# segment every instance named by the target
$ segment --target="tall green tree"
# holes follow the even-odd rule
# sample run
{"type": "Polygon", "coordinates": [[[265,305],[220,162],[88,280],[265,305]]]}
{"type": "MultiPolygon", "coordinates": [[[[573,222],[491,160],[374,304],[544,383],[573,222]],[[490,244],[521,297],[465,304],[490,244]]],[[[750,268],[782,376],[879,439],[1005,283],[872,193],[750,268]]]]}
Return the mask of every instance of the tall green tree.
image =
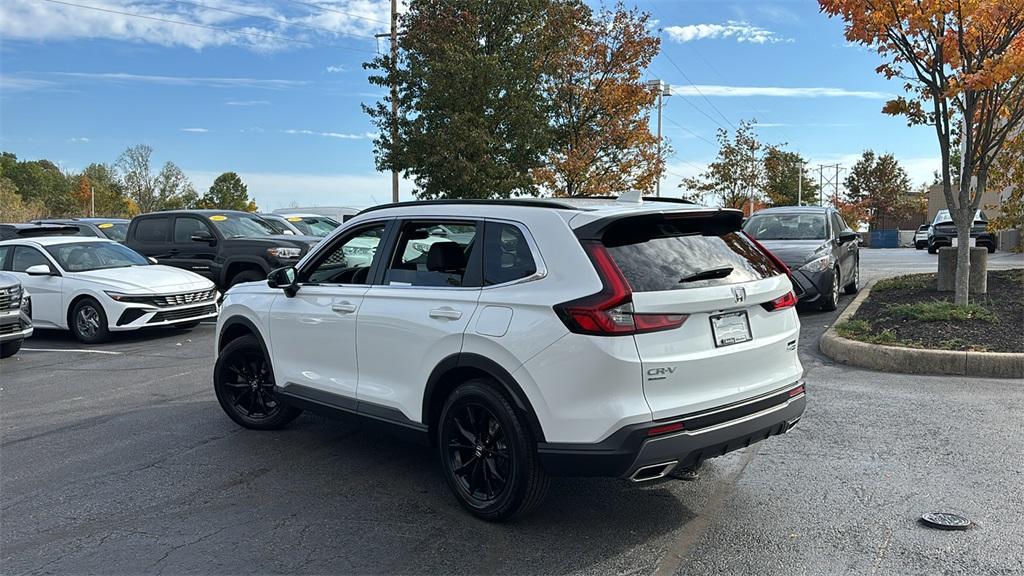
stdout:
{"type": "MultiPolygon", "coordinates": [[[[130,204],[124,192],[124,188],[115,168],[109,164],[97,163],[92,163],[85,168],[79,176],[80,182],[83,178],[88,186],[89,193],[95,195],[95,212],[97,216],[110,217],[125,217],[130,215],[130,204]]],[[[83,215],[89,214],[91,210],[91,198],[83,197],[79,199],[82,206],[79,212],[83,215]]]]}
{"type": "Polygon", "coordinates": [[[813,205],[818,203],[818,183],[811,178],[805,166],[806,162],[800,154],[775,147],[768,147],[764,160],[765,179],[764,186],[764,192],[767,203],[773,206],[813,205]]]}
{"type": "Polygon", "coordinates": [[[46,209],[39,201],[25,201],[18,192],[16,185],[8,178],[0,175],[0,222],[23,222],[45,216],[46,209]]]}
{"type": "Polygon", "coordinates": [[[158,173],[154,173],[151,167],[152,147],[141,144],[127,148],[118,159],[117,166],[121,173],[125,193],[130,203],[130,212],[136,214],[169,209],[194,208],[198,204],[199,198],[192,184],[182,170],[169,160],[158,173]]]}
{"type": "Polygon", "coordinates": [[[680,187],[685,189],[688,198],[702,200],[708,195],[714,196],[723,207],[752,210],[759,201],[766,186],[766,175],[764,157],[771,147],[759,141],[754,130],[754,122],[741,121],[735,133],[731,135],[726,129],[719,129],[717,135],[719,150],[715,160],[708,164],[704,172],[696,177],[683,179],[680,187]]]}
{"type": "Polygon", "coordinates": [[[415,181],[418,198],[498,198],[538,193],[531,171],[541,167],[554,137],[549,121],[549,105],[542,87],[544,78],[555,70],[556,55],[571,38],[572,11],[579,5],[571,0],[422,0],[410,3],[408,11],[400,17],[403,34],[399,37],[397,64],[385,53],[363,66],[373,72],[368,81],[384,88],[397,87],[398,118],[392,118],[390,96],[372,106],[363,106],[380,131],[375,143],[376,166],[381,170],[397,169],[415,181]]]}
{"type": "Polygon", "coordinates": [[[10,180],[17,190],[21,198],[30,203],[37,203],[43,207],[47,216],[60,217],[77,215],[77,204],[72,194],[73,179],[66,174],[55,164],[49,160],[19,161],[15,155],[5,151],[0,158],[0,175],[10,180]]]}
{"type": "Polygon", "coordinates": [[[199,201],[199,205],[204,208],[212,208],[230,210],[239,210],[253,212],[257,210],[255,202],[250,200],[246,186],[238,174],[234,172],[225,172],[218,176],[209,189],[199,201]]]}
{"type": "Polygon", "coordinates": [[[907,207],[909,200],[909,194],[912,188],[909,176],[892,154],[885,154],[878,156],[871,150],[865,150],[861,157],[853,167],[844,182],[849,200],[863,208],[868,215],[872,227],[884,227],[887,220],[891,222],[898,212],[907,207]]]}

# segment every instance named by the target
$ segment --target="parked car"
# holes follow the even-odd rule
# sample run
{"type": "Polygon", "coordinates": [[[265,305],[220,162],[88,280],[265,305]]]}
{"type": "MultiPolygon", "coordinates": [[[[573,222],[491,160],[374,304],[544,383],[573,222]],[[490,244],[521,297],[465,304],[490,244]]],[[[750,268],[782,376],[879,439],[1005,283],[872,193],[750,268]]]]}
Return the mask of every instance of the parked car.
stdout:
{"type": "MultiPolygon", "coordinates": [[[[928,253],[936,254],[939,248],[945,246],[952,246],[953,239],[957,237],[956,227],[948,210],[944,209],[938,211],[929,230],[928,243],[928,253]]],[[[977,210],[970,232],[970,238],[974,239],[977,246],[987,248],[989,253],[994,253],[998,246],[997,236],[988,230],[988,218],[982,211],[977,210]]]]}
{"type": "Polygon", "coordinates": [[[794,286],[801,303],[816,304],[825,310],[836,310],[842,288],[847,294],[855,294],[859,289],[859,234],[848,227],[839,212],[830,207],[776,207],[757,211],[745,222],[744,232],[780,258],[790,269],[794,286]]]}
{"type": "MultiPolygon", "coordinates": [[[[11,274],[0,272],[0,358],[9,358],[19,351],[24,340],[33,335],[33,325],[31,319],[31,298],[29,292],[23,288],[19,279],[11,274]]],[[[4,259],[4,253],[7,249],[0,245],[0,264],[4,259]]]]}
{"type": "Polygon", "coordinates": [[[552,476],[608,476],[646,482],[791,429],[802,416],[806,400],[797,348],[800,323],[794,309],[797,300],[783,265],[741,233],[739,211],[641,199],[633,194],[619,201],[583,199],[413,202],[365,209],[297,263],[274,271],[265,283],[240,284],[226,294],[218,324],[214,389],[224,412],[240,426],[260,430],[282,428],[305,409],[364,418],[435,444],[446,481],[460,504],[480,519],[503,520],[539,505],[552,476]],[[424,259],[406,260],[407,247],[439,226],[460,227],[460,238],[431,244],[424,259]],[[371,260],[352,266],[344,256],[348,246],[370,238],[380,243],[371,260]]]}
{"type": "Polygon", "coordinates": [[[112,332],[164,326],[191,328],[204,319],[216,317],[218,293],[212,282],[191,272],[152,263],[140,254],[112,240],[61,236],[50,236],[0,242],[3,258],[2,269],[16,277],[33,295],[31,320],[36,327],[70,330],[79,341],[91,344],[107,340],[112,332]]]}
{"type": "Polygon", "coordinates": [[[42,224],[48,224],[69,225],[78,227],[78,236],[105,238],[120,242],[125,241],[129,220],[120,218],[71,218],[67,219],[48,219],[34,220],[33,223],[42,224]]]}
{"type": "Polygon", "coordinates": [[[274,229],[262,218],[248,212],[213,210],[184,210],[149,213],[133,218],[129,227],[126,245],[143,255],[157,259],[159,263],[185,269],[206,277],[224,289],[239,283],[265,279],[269,270],[296,263],[320,238],[316,237],[276,235],[274,229]]]}
{"type": "Polygon", "coordinates": [[[281,234],[289,234],[322,237],[326,236],[339,226],[340,222],[328,217],[311,214],[290,214],[286,215],[262,213],[258,215],[269,223],[281,234]]]}
{"type": "Polygon", "coordinates": [[[916,250],[921,250],[927,247],[928,242],[930,224],[921,224],[915,233],[914,240],[916,250]]]}
{"type": "Polygon", "coordinates": [[[344,222],[358,213],[360,209],[352,207],[324,206],[314,206],[312,207],[299,207],[276,209],[272,213],[282,215],[303,214],[311,214],[328,217],[338,222],[344,222]]]}
{"type": "Polygon", "coordinates": [[[45,236],[75,236],[79,234],[79,227],[70,225],[39,224],[33,223],[5,223],[0,225],[0,240],[4,240],[45,236]]]}

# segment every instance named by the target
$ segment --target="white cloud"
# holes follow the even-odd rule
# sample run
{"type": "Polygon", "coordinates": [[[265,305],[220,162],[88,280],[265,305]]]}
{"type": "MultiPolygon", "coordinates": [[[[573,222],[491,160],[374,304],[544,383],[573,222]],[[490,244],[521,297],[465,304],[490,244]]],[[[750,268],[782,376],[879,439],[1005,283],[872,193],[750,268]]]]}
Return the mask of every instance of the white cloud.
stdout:
{"type": "Polygon", "coordinates": [[[304,129],[285,129],[280,132],[287,134],[312,135],[340,139],[353,140],[374,139],[378,134],[369,132],[361,133],[346,133],[319,131],[304,129]]]}
{"type": "Polygon", "coordinates": [[[271,101],[265,100],[235,100],[231,101],[226,101],[224,104],[228,106],[250,106],[269,105],[271,101]]]}
{"type": "Polygon", "coordinates": [[[164,0],[91,0],[82,7],[35,0],[4,0],[0,5],[0,34],[6,41],[20,39],[57,41],[83,39],[105,39],[173,46],[183,46],[198,50],[210,47],[236,45],[263,52],[345,41],[347,46],[362,41],[365,50],[371,52],[373,38],[353,39],[351,35],[372,36],[388,18],[389,0],[336,0],[318,3],[326,8],[319,10],[298,3],[272,6],[234,0],[218,0],[205,5],[168,2],[164,0]]]}
{"type": "MultiPolygon", "coordinates": [[[[239,171],[239,175],[247,186],[250,196],[256,200],[261,210],[270,210],[287,207],[293,204],[301,206],[340,206],[365,207],[391,201],[391,173],[308,174],[294,173],[265,173],[239,171]]],[[[221,172],[186,171],[198,191],[207,189],[221,172]]],[[[400,200],[411,200],[414,186],[411,181],[401,179],[400,184],[400,200]]]]}
{"type": "Polygon", "coordinates": [[[271,79],[240,77],[206,77],[153,75],[122,73],[91,73],[69,72],[67,73],[55,73],[53,75],[76,79],[120,83],[145,83],[176,86],[201,86],[219,88],[256,88],[276,90],[281,90],[309,84],[301,80],[271,79]]]}
{"type": "Polygon", "coordinates": [[[52,81],[20,76],[5,75],[0,75],[0,92],[6,93],[28,91],[56,87],[58,84],[52,81]]]}
{"type": "Polygon", "coordinates": [[[329,73],[339,73],[347,71],[346,67],[342,65],[328,65],[325,70],[329,73]]]}
{"type": "Polygon", "coordinates": [[[754,96],[794,98],[843,97],[852,97],[870,99],[889,99],[895,95],[877,91],[863,91],[832,87],[787,87],[704,85],[672,85],[671,89],[672,95],[691,96],[697,96],[701,94],[705,96],[732,97],[750,97],[754,96]]]}
{"type": "Polygon", "coordinates": [[[181,128],[180,130],[181,132],[198,133],[206,133],[211,131],[207,128],[195,127],[189,128],[181,128]]]}
{"type": "Polygon", "coordinates": [[[794,42],[792,38],[781,37],[771,30],[752,25],[744,21],[730,20],[723,24],[695,24],[680,26],[668,26],[663,29],[672,40],[681,43],[706,39],[734,39],[739,43],[747,42],[755,44],[771,44],[783,42],[794,42]]]}
{"type": "Polygon", "coordinates": [[[88,143],[90,142],[90,138],[86,137],[74,137],[67,139],[67,142],[72,143],[88,143]]]}

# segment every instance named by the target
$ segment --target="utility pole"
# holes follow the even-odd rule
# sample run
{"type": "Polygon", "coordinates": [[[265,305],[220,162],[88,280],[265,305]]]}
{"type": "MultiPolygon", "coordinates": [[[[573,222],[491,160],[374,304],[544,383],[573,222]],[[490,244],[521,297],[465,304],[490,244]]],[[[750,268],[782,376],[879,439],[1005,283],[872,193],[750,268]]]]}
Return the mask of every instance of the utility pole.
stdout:
{"type": "MultiPolygon", "coordinates": [[[[652,89],[657,91],[657,149],[659,161],[662,157],[663,142],[662,131],[662,120],[663,96],[671,96],[671,88],[663,81],[659,79],[657,80],[651,80],[647,82],[647,86],[652,89]]],[[[655,193],[655,197],[660,197],[660,191],[661,173],[656,180],[655,184],[656,188],[655,193]]]]}
{"type": "Polygon", "coordinates": [[[798,206],[802,206],[802,181],[804,162],[802,158],[798,166],[798,206]]]}
{"type": "MultiPolygon", "coordinates": [[[[398,35],[397,25],[397,0],[391,0],[390,21],[390,29],[389,33],[383,34],[375,34],[375,38],[390,37],[390,55],[392,71],[396,70],[398,61],[397,39],[398,35]]],[[[397,121],[398,119],[398,91],[397,82],[392,82],[390,91],[392,122],[391,136],[392,148],[396,145],[398,137],[397,121]]],[[[392,201],[396,203],[399,202],[399,174],[397,170],[392,168],[392,201]]]]}
{"type": "Polygon", "coordinates": [[[823,205],[823,201],[825,192],[825,186],[832,186],[833,206],[838,208],[838,198],[840,183],[840,172],[846,169],[842,168],[840,163],[832,165],[827,165],[819,164],[819,206],[823,205]],[[826,175],[825,170],[827,168],[835,170],[834,177],[826,175]]]}
{"type": "Polygon", "coordinates": [[[94,185],[90,184],[91,200],[91,217],[95,217],[95,194],[94,185]]]}

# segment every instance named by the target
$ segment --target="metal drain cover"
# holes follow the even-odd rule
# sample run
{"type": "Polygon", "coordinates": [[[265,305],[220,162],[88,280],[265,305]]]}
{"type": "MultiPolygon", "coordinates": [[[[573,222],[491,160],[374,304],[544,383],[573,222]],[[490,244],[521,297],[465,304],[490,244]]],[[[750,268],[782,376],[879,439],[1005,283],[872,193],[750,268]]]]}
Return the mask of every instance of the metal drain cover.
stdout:
{"type": "Polygon", "coordinates": [[[920,520],[925,525],[929,527],[944,530],[965,530],[972,524],[970,520],[957,514],[948,512],[930,512],[923,515],[920,520]]]}

